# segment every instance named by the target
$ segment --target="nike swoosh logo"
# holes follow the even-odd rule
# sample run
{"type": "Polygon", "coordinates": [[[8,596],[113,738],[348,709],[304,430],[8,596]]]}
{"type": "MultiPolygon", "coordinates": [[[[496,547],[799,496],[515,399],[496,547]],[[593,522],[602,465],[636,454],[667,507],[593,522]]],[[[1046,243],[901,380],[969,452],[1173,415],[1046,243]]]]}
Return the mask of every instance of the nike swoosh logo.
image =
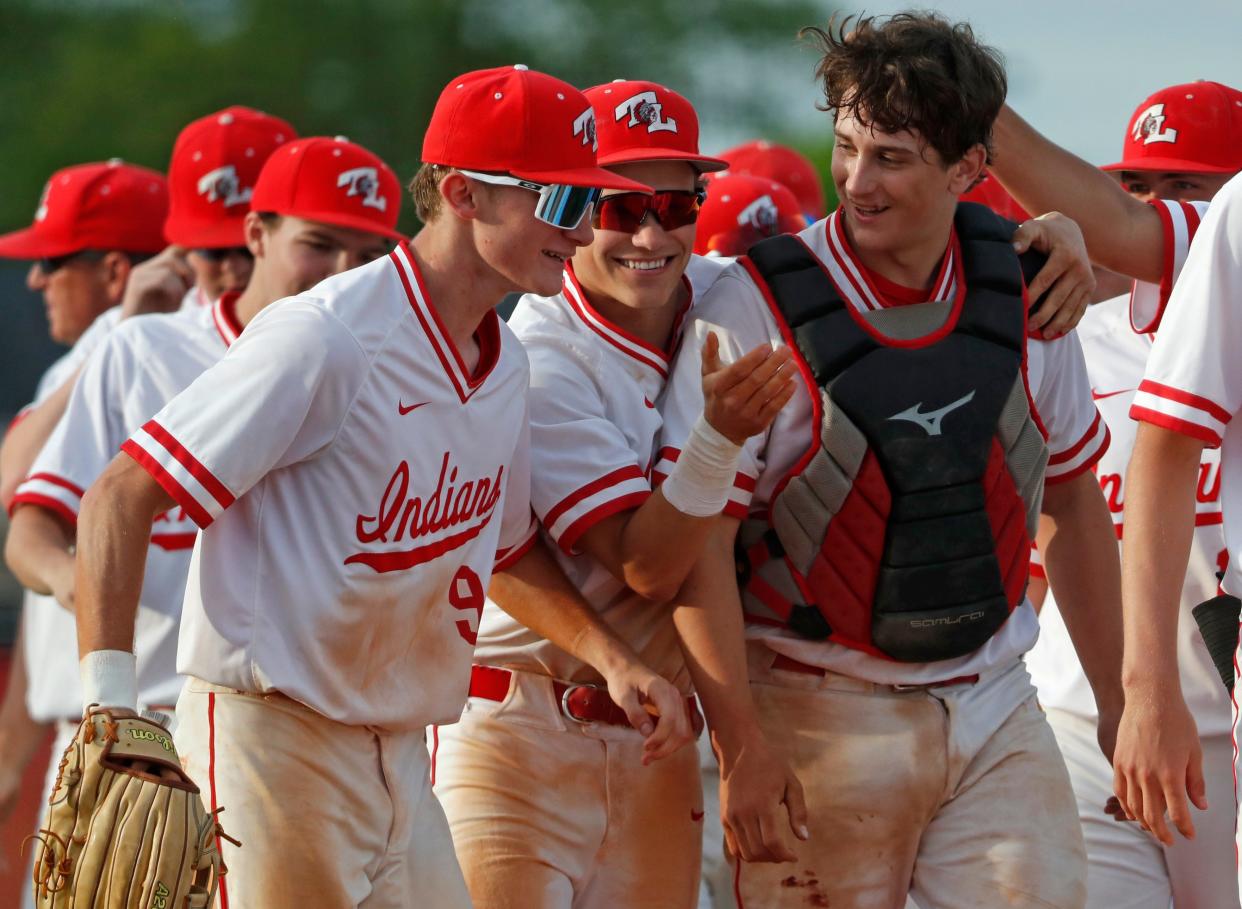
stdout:
{"type": "Polygon", "coordinates": [[[1123,389],[1121,390],[1105,393],[1099,393],[1093,390],[1092,393],[1093,400],[1100,400],[1133,391],[1133,389],[1123,389]]]}
{"type": "Polygon", "coordinates": [[[653,409],[655,408],[655,404],[644,396],[643,401],[647,408],[653,409]]]}
{"type": "Polygon", "coordinates": [[[426,401],[408,406],[403,405],[399,400],[398,408],[399,414],[403,416],[431,402],[426,401]]]}
{"type": "Polygon", "coordinates": [[[942,435],[941,422],[946,415],[954,410],[964,406],[972,400],[976,392],[972,390],[965,396],[937,410],[929,411],[925,413],[921,412],[922,401],[905,410],[888,418],[889,421],[902,420],[914,423],[924,429],[930,437],[942,435]]]}

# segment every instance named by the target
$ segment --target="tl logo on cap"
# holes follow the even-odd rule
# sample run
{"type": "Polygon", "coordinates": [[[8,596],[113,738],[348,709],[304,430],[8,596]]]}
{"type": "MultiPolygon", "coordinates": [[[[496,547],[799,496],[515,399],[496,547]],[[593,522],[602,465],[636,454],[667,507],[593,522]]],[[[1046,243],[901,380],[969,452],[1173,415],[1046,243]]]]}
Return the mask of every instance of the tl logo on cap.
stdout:
{"type": "Polygon", "coordinates": [[[202,176],[197,183],[197,190],[200,195],[205,195],[209,204],[222,200],[225,208],[248,203],[252,196],[252,188],[241,188],[234,165],[225,165],[210,171],[202,176]]]}
{"type": "Polygon", "coordinates": [[[1132,133],[1134,141],[1141,141],[1145,146],[1157,142],[1176,143],[1178,130],[1174,128],[1164,129],[1165,116],[1163,103],[1157,103],[1152,105],[1138,115],[1132,133]]]}
{"type": "Polygon", "coordinates": [[[588,107],[573,123],[573,133],[574,137],[581,136],[581,144],[586,145],[589,141],[593,151],[598,151],[596,122],[594,108],[588,107]]]}
{"type": "Polygon", "coordinates": [[[386,210],[387,202],[386,198],[378,194],[380,187],[377,168],[373,167],[358,167],[341,173],[338,178],[337,187],[348,187],[347,196],[362,196],[361,205],[377,209],[382,212],[386,210]]]}
{"type": "Polygon", "coordinates": [[[677,121],[672,118],[664,119],[662,112],[662,105],[657,99],[655,92],[649,90],[638,93],[616,106],[614,113],[616,121],[619,122],[628,117],[627,128],[633,128],[640,124],[646,124],[648,133],[663,131],[677,132],[677,121]]]}
{"type": "Polygon", "coordinates": [[[737,220],[737,224],[752,226],[766,236],[774,236],[779,214],[771,195],[765,194],[752,202],[739,213],[737,220]]]}

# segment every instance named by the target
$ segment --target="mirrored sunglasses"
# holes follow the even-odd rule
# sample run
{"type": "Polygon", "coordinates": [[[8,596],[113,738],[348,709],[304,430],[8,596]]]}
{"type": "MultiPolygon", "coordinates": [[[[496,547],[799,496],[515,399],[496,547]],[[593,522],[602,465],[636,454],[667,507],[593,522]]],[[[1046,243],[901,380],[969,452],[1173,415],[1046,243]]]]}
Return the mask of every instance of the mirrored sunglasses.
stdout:
{"type": "Polygon", "coordinates": [[[538,193],[539,198],[535,210],[536,219],[560,229],[571,230],[577,228],[588,211],[599,200],[600,188],[575,186],[564,184],[542,184],[508,175],[489,174],[463,169],[458,169],[464,176],[494,185],[516,186],[538,193]]]}
{"type": "Polygon", "coordinates": [[[653,215],[664,230],[669,231],[695,223],[706,195],[702,191],[666,190],[649,195],[638,192],[627,192],[610,195],[600,199],[595,208],[592,224],[594,228],[635,234],[649,215],[653,215]]]}

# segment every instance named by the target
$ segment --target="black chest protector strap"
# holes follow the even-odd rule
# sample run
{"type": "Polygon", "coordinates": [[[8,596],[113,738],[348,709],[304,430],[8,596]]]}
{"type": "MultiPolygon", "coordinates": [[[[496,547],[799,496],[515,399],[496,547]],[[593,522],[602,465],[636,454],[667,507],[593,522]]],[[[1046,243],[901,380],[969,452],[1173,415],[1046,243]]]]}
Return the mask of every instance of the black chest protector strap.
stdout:
{"type": "Polygon", "coordinates": [[[747,613],[754,619],[785,624],[807,637],[825,638],[899,661],[928,662],[967,654],[985,643],[1024,598],[1030,545],[1038,516],[1047,449],[1029,408],[1023,369],[1026,324],[1021,265],[1009,242],[1013,227],[980,206],[961,205],[956,220],[965,284],[957,290],[961,301],[919,304],[864,314],[852,310],[802,241],[783,235],[753,246],[749,258],[807,370],[817,423],[814,443],[778,486],[765,520],[746,521],[739,536],[739,567],[747,613]]]}

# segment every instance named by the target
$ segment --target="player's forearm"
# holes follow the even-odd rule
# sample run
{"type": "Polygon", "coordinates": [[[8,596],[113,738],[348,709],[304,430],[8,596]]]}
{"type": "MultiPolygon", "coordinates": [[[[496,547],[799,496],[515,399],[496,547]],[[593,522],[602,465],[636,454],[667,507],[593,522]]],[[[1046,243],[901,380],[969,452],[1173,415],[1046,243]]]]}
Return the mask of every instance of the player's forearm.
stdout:
{"type": "Polygon", "coordinates": [[[135,618],[142,587],[152,522],[155,516],[175,503],[153,479],[127,455],[119,454],[83,497],[78,523],[75,585],[79,652],[83,655],[98,650],[132,651],[135,618]]]}
{"type": "Polygon", "coordinates": [[[40,506],[27,504],[18,507],[12,517],[4,552],[5,560],[14,575],[22,585],[36,593],[47,595],[55,592],[57,579],[66,575],[72,576],[74,569],[74,558],[73,554],[74,536],[62,521],[40,506]]]}
{"type": "Polygon", "coordinates": [[[721,754],[735,753],[750,736],[761,734],[749,686],[741,605],[734,570],[732,548],[738,525],[735,519],[721,519],[713,530],[706,548],[674,602],[672,617],[680,639],[685,660],[710,727],[714,745],[721,754]]]}
{"type": "Polygon", "coordinates": [[[1093,261],[1113,271],[1153,283],[1161,278],[1163,239],[1159,217],[1153,208],[1131,197],[1104,172],[1045,138],[1006,105],[996,120],[993,130],[995,154],[990,169],[1021,205],[1034,214],[1056,210],[1075,220],[1081,229],[1093,261]]]}
{"type": "Polygon", "coordinates": [[[489,598],[513,618],[553,644],[607,676],[613,671],[638,660],[632,649],[621,640],[572,585],[541,540],[537,541],[517,563],[493,575],[488,592],[489,598]]]}
{"type": "Polygon", "coordinates": [[[1118,551],[1111,517],[1094,474],[1088,471],[1062,483],[1049,485],[1045,492],[1039,542],[1050,586],[1101,712],[1119,711],[1123,702],[1121,684],[1122,641],[1121,593],[1118,551]]]}
{"type": "Polygon", "coordinates": [[[1123,541],[1123,597],[1124,637],[1123,680],[1127,694],[1156,686],[1180,693],[1176,637],[1184,576],[1193,539],[1196,479],[1203,446],[1198,440],[1145,423],[1139,423],[1135,448],[1126,474],[1125,533],[1123,541]]]}
{"type": "Polygon", "coordinates": [[[673,507],[658,490],[630,514],[620,539],[620,561],[624,582],[634,591],[645,598],[657,602],[667,602],[677,594],[693,567],[715,522],[715,517],[698,517],[686,514],[673,507]]]}
{"type": "Polygon", "coordinates": [[[15,425],[11,426],[0,445],[0,501],[6,509],[10,504],[18,486],[25,480],[39,453],[66,410],[79,370],[47,399],[27,412],[15,425]]]}

